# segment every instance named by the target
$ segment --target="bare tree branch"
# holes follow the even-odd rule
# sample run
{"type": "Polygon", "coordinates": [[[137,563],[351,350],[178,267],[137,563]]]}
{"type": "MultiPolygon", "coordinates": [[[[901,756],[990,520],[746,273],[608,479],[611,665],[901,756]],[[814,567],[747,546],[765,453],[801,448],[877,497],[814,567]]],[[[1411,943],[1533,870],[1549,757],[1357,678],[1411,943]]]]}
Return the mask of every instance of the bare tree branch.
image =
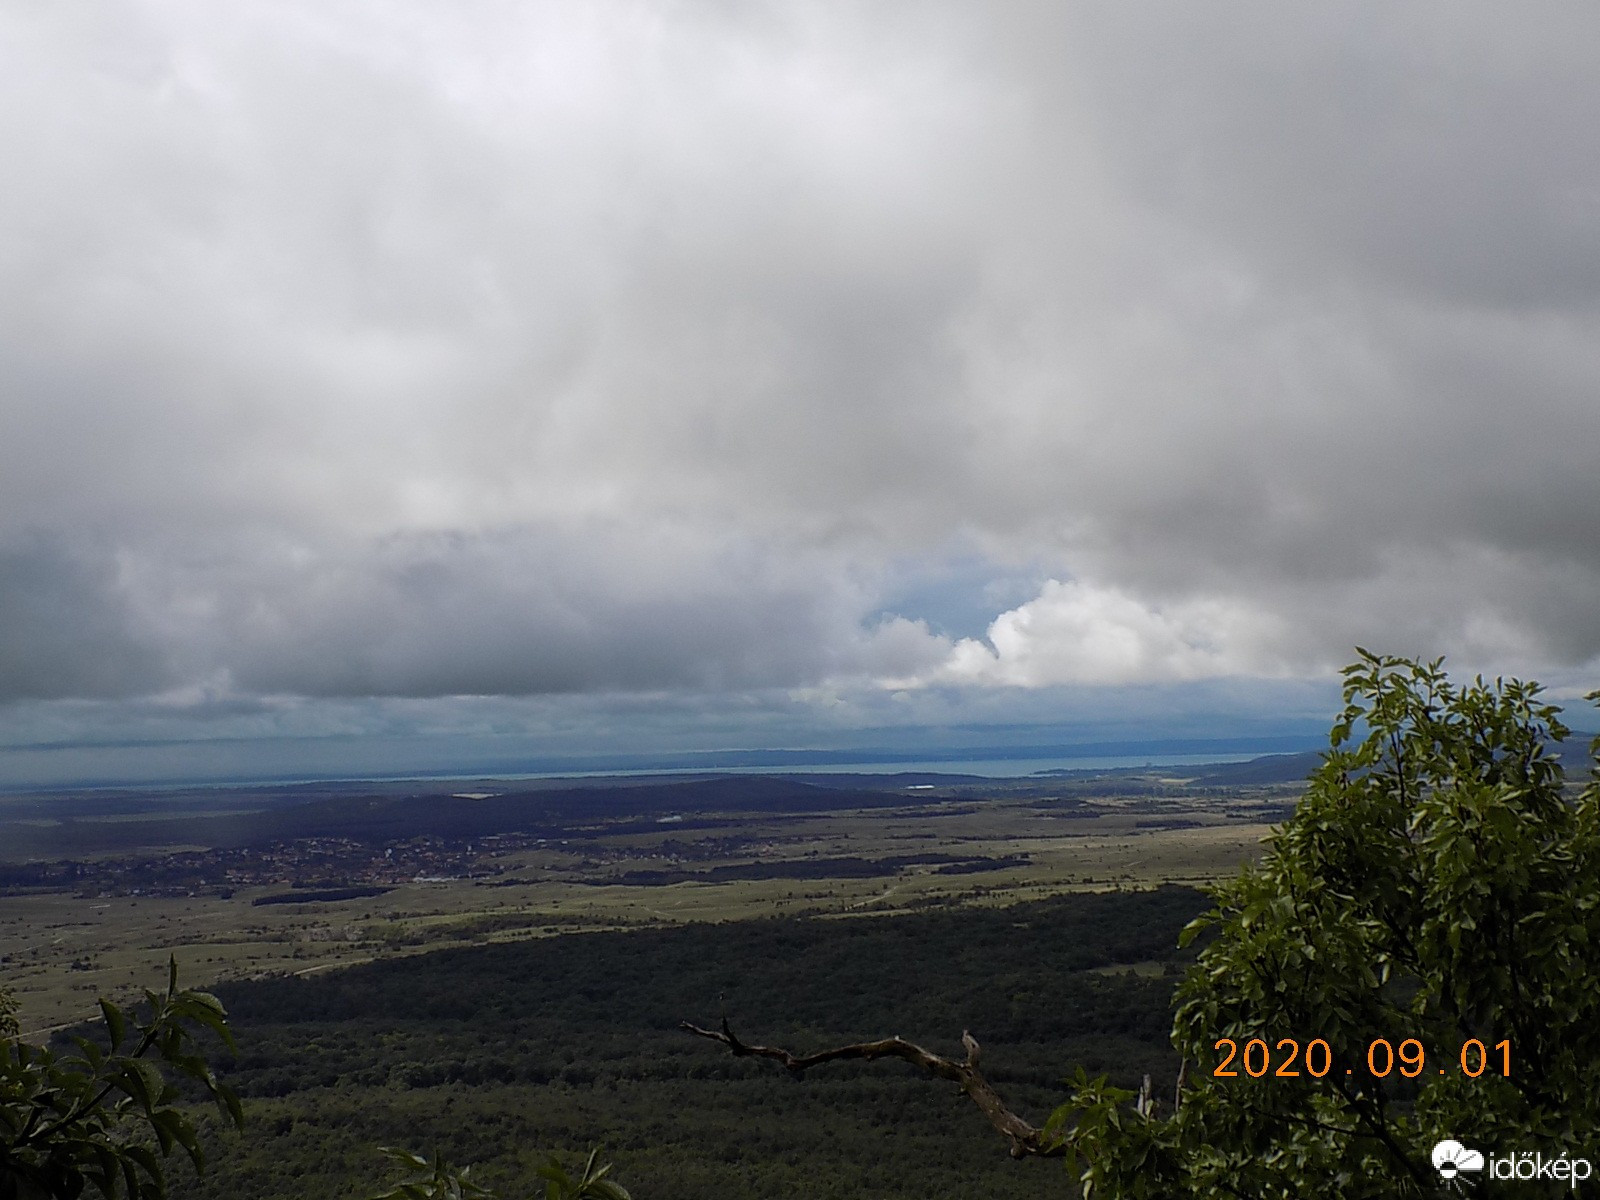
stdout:
{"type": "Polygon", "coordinates": [[[726,1044],[734,1056],[753,1056],[774,1059],[798,1077],[811,1067],[835,1060],[897,1058],[921,1067],[934,1075],[958,1083],[998,1131],[1010,1141],[1010,1153],[1015,1159],[1030,1156],[1057,1157],[1066,1153],[1065,1143],[1049,1138],[1009,1108],[977,1067],[981,1048],[966,1030],[961,1037],[968,1056],[964,1062],[946,1058],[898,1037],[841,1046],[799,1057],[781,1048],[748,1044],[737,1038],[724,1017],[720,1032],[684,1022],[679,1027],[689,1033],[726,1044]]]}

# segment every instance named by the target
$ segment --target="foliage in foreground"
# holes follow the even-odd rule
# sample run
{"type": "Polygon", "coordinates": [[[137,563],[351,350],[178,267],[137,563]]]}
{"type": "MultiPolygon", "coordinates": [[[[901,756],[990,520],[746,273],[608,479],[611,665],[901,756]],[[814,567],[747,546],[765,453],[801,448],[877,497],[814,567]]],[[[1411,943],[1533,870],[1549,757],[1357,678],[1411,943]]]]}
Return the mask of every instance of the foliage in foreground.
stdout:
{"type": "MultiPolygon", "coordinates": [[[[99,1001],[108,1046],[78,1035],[78,1055],[64,1058],[20,1039],[14,997],[0,991],[0,1200],[74,1200],[92,1183],[106,1200],[165,1200],[168,1191],[162,1161],[181,1146],[198,1174],[205,1170],[204,1151],[179,1087],[163,1073],[163,1066],[198,1085],[239,1129],[243,1126],[243,1111],[234,1091],[220,1082],[194,1044],[193,1028],[212,1030],[232,1050],[236,1048],[222,1003],[209,993],[179,989],[176,959],[172,958],[164,996],[147,990],[148,1019],[134,1019],[106,998],[99,1001]]],[[[407,1177],[373,1200],[494,1200],[496,1194],[471,1181],[471,1167],[455,1168],[441,1157],[425,1158],[409,1151],[385,1148],[384,1152],[407,1170],[407,1177]]],[[[631,1200],[627,1191],[608,1177],[612,1166],[599,1163],[596,1149],[575,1176],[555,1156],[537,1171],[547,1200],[631,1200]]]]}
{"type": "Polygon", "coordinates": [[[99,1001],[108,1046],[77,1036],[78,1055],[63,1057],[20,1040],[10,997],[0,996],[0,1200],[77,1197],[92,1183],[105,1198],[125,1195],[131,1200],[159,1200],[167,1194],[162,1162],[181,1146],[198,1173],[204,1169],[204,1154],[179,1088],[163,1069],[200,1087],[237,1126],[243,1115],[233,1091],[219,1082],[195,1045],[194,1030],[209,1030],[233,1047],[222,1004],[208,993],[178,989],[176,960],[170,960],[166,994],[145,991],[149,1015],[134,1019],[108,999],[99,1001]]]}
{"type": "Polygon", "coordinates": [[[1217,935],[1179,986],[1173,1044],[1185,1057],[1187,1076],[1176,1111],[1163,1116],[1150,1103],[1124,1108],[1132,1093],[1080,1078],[1076,1095],[1051,1118],[1090,1197],[1405,1197],[1437,1194],[1441,1185],[1429,1149],[1446,1137],[1488,1153],[1587,1154],[1600,1114],[1600,775],[1572,796],[1547,748],[1568,734],[1536,684],[1481,680],[1458,689],[1432,664],[1361,653],[1345,674],[1345,709],[1331,732],[1331,751],[1261,862],[1215,890],[1216,907],[1185,932],[1211,927],[1217,935]],[[1232,1059],[1233,1078],[1215,1073],[1228,1051],[1223,1038],[1250,1055],[1232,1059]]]}
{"type": "MultiPolygon", "coordinates": [[[[496,1193],[479,1185],[470,1178],[471,1167],[455,1168],[439,1155],[429,1158],[402,1149],[384,1148],[383,1152],[407,1170],[407,1178],[372,1200],[495,1200],[496,1193]]],[[[613,1167],[598,1162],[598,1149],[591,1151],[582,1169],[574,1177],[555,1156],[536,1171],[544,1185],[544,1200],[632,1200],[623,1186],[607,1178],[613,1167]]]]}

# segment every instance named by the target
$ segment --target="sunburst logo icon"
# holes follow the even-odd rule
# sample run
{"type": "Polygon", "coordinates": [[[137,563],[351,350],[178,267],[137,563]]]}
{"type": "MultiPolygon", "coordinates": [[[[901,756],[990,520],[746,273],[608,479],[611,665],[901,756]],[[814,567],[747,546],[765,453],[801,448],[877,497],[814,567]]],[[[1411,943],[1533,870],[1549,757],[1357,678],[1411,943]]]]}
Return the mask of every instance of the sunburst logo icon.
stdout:
{"type": "Polygon", "coordinates": [[[1480,1172],[1484,1166],[1484,1155],[1479,1151],[1468,1148],[1455,1140],[1445,1139],[1436,1143],[1431,1152],[1431,1161],[1443,1179],[1452,1180],[1463,1172],[1480,1172]]]}

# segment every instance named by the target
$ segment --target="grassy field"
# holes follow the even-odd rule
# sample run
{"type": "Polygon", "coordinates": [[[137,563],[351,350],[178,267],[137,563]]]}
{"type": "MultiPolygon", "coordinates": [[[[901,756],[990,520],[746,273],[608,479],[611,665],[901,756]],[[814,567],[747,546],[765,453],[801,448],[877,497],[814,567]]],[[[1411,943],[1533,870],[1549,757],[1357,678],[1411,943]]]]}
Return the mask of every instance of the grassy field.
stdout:
{"type": "Polygon", "coordinates": [[[454,946],[552,936],[564,932],[731,920],[773,914],[863,917],[949,904],[1000,904],[1056,894],[1173,882],[1199,884],[1231,873],[1256,855],[1283,806],[1284,794],[1074,797],[1069,803],[1038,790],[989,798],[941,798],[897,808],[786,816],[738,816],[707,826],[605,834],[505,857],[498,881],[463,879],[405,884],[380,896],[333,902],[253,906],[251,900],[282,888],[242,889],[230,897],[77,896],[61,891],[0,898],[0,975],[20,1000],[24,1028],[36,1034],[93,1015],[96,995],[128,998],[164,979],[166,958],[175,955],[186,983],[322,971],[354,963],[454,946]],[[935,864],[889,867],[870,877],[693,881],[633,887],[615,881],[639,870],[867,858],[955,854],[1015,862],[974,873],[945,873],[935,864]]]}

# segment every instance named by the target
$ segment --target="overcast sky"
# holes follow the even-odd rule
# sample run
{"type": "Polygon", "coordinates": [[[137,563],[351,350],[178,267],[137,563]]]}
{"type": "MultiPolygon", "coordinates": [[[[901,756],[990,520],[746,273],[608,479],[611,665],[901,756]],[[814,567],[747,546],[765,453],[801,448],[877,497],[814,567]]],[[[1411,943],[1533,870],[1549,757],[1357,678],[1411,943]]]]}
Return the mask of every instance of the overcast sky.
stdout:
{"type": "Polygon", "coordinates": [[[287,769],[380,770],[396,744],[450,753],[834,744],[881,730],[1043,724],[1090,739],[1110,729],[1239,730],[1276,718],[1327,724],[1336,670],[1358,645],[1546,680],[1564,697],[1600,684],[1600,8],[1584,5],[1441,3],[686,3],[128,2],[0,5],[0,744],[0,782],[218,770],[218,745],[287,769]]]}

